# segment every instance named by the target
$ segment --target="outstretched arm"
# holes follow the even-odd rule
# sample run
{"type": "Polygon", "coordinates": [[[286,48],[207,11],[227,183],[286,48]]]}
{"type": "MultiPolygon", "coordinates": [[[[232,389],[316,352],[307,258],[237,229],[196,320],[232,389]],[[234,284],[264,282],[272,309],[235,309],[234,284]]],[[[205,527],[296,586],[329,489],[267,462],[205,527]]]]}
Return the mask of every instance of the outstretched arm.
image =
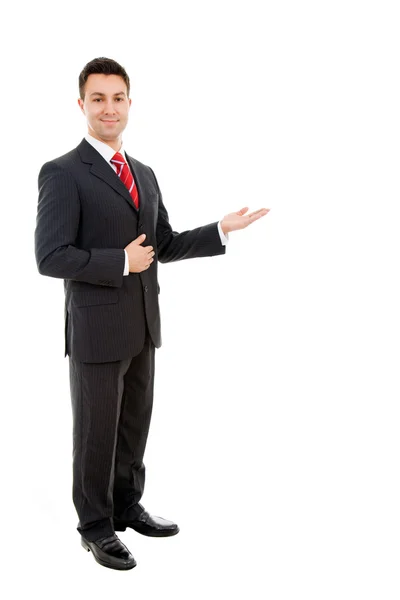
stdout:
{"type": "Polygon", "coordinates": [[[212,256],[223,254],[226,252],[226,248],[221,242],[221,238],[218,231],[218,221],[213,223],[179,233],[173,230],[169,222],[169,218],[168,213],[163,203],[162,195],[153,171],[152,171],[157,187],[159,199],[157,225],[156,230],[156,234],[158,257],[159,262],[164,263],[192,258],[212,256]]]}

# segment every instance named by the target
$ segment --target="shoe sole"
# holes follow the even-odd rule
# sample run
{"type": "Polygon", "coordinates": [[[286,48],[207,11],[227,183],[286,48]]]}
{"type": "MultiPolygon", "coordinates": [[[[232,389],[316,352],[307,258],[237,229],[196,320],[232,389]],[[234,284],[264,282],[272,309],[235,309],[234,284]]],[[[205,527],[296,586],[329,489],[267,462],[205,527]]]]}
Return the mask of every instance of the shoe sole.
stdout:
{"type": "MultiPolygon", "coordinates": [[[[111,565],[99,558],[92,552],[94,558],[96,562],[105,567],[110,568],[116,570],[129,570],[133,568],[137,565],[136,561],[131,565],[127,566],[111,565]]],[[[91,549],[86,542],[82,539],[81,540],[81,544],[82,546],[86,551],[91,552],[91,549]]]]}
{"type": "Polygon", "coordinates": [[[129,526],[115,526],[115,523],[114,526],[114,530],[117,531],[126,531],[127,527],[143,535],[150,537],[168,537],[176,535],[180,531],[179,526],[176,530],[168,531],[162,531],[158,532],[156,531],[151,533],[147,533],[133,527],[129,526]]]}

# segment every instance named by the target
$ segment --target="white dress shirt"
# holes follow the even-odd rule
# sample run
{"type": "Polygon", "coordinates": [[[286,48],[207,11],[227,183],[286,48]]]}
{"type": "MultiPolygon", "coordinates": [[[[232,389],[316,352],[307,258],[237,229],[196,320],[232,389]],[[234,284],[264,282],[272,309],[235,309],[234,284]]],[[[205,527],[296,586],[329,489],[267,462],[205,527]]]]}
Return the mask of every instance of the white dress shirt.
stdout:
{"type": "MultiPolygon", "coordinates": [[[[89,134],[86,134],[85,138],[87,142],[93,146],[100,154],[115,172],[117,173],[117,170],[114,164],[110,162],[114,155],[115,155],[116,151],[107,144],[95,138],[89,134]]],[[[226,245],[228,241],[228,234],[224,236],[221,226],[221,221],[217,225],[222,245],[226,245]]],[[[129,275],[129,261],[127,252],[124,249],[125,255],[125,262],[123,275],[125,276],[129,275]]],[[[128,165],[123,147],[121,143],[121,147],[118,152],[122,154],[126,162],[129,170],[129,165],[128,165]]]]}

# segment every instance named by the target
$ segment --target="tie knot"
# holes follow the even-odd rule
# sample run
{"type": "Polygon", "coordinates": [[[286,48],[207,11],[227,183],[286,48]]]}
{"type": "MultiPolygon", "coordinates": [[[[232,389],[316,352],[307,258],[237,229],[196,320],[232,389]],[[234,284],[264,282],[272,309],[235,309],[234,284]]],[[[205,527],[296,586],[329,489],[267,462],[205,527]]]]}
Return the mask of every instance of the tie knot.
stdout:
{"type": "Polygon", "coordinates": [[[112,158],[110,162],[114,163],[115,164],[120,164],[124,165],[125,163],[124,157],[123,157],[121,153],[117,152],[112,158]]]}

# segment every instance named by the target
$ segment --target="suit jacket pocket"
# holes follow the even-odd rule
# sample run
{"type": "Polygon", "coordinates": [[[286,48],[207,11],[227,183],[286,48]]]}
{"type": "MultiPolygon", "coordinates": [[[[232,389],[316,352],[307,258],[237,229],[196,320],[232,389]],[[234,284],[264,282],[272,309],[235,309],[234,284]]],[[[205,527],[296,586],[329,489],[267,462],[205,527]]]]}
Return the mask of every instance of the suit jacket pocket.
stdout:
{"type": "Polygon", "coordinates": [[[76,291],[72,292],[71,297],[71,305],[78,307],[87,307],[92,306],[109,304],[113,304],[117,303],[119,299],[118,290],[110,288],[102,290],[86,291],[76,291]]]}

